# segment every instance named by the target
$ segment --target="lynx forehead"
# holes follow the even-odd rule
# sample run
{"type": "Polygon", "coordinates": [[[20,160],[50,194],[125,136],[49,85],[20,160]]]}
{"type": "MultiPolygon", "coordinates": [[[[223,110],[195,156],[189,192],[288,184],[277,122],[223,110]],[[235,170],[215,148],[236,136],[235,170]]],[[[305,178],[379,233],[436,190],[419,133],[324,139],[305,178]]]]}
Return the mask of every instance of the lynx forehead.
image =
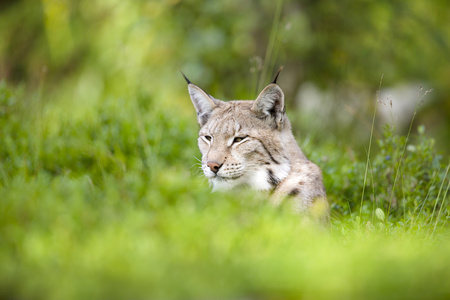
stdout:
{"type": "Polygon", "coordinates": [[[239,100],[225,102],[214,98],[192,83],[185,77],[191,99],[197,112],[197,120],[200,127],[198,145],[202,155],[202,169],[214,190],[221,189],[231,189],[237,186],[246,185],[258,190],[273,190],[272,200],[276,204],[280,203],[285,197],[293,197],[296,211],[312,214],[319,214],[321,218],[328,218],[328,205],[320,169],[306,158],[297,143],[291,131],[291,126],[285,112],[284,93],[276,83],[277,75],[274,81],[263,89],[256,100],[239,100]]]}

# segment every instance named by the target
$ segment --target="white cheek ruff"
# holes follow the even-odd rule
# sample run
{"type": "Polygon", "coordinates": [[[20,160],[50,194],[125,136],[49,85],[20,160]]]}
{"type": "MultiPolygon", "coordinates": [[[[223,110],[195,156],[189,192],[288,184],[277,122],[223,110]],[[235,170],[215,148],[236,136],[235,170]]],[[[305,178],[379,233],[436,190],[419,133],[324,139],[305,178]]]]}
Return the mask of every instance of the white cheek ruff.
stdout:
{"type": "Polygon", "coordinates": [[[290,165],[287,163],[283,164],[277,165],[271,165],[270,167],[262,166],[254,171],[247,175],[249,179],[248,180],[249,185],[254,189],[259,190],[269,190],[275,187],[270,177],[269,172],[280,182],[285,179],[288,175],[290,171],[290,165]]]}
{"type": "Polygon", "coordinates": [[[254,171],[247,175],[249,180],[248,181],[249,184],[253,189],[258,190],[268,190],[272,188],[271,184],[270,183],[267,170],[265,168],[261,168],[261,169],[254,171]]]}

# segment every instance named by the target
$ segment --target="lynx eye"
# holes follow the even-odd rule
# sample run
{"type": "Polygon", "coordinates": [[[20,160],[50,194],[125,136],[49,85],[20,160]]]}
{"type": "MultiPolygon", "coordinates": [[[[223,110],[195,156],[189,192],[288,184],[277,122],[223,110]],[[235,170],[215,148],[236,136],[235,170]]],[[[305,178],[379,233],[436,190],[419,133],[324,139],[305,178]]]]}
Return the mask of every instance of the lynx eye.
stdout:
{"type": "Polygon", "coordinates": [[[212,137],[207,135],[205,135],[204,138],[209,141],[211,141],[212,137]]]}
{"type": "Polygon", "coordinates": [[[233,143],[238,143],[242,141],[248,137],[245,136],[243,137],[235,137],[233,141],[233,143]]]}

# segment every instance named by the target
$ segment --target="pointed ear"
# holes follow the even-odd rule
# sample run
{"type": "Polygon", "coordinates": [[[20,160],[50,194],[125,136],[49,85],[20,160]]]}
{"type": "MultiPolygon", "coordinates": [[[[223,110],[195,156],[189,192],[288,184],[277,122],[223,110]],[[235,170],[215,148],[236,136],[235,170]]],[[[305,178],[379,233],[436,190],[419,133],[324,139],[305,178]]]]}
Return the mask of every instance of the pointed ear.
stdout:
{"type": "Polygon", "coordinates": [[[211,97],[201,89],[195,85],[189,82],[188,88],[191,100],[197,112],[197,120],[200,126],[205,125],[209,118],[212,112],[218,105],[218,101],[211,97]]]}
{"type": "Polygon", "coordinates": [[[254,102],[252,110],[258,117],[266,119],[274,125],[280,130],[285,118],[285,109],[284,94],[280,87],[276,84],[272,83],[265,87],[254,102]]]}

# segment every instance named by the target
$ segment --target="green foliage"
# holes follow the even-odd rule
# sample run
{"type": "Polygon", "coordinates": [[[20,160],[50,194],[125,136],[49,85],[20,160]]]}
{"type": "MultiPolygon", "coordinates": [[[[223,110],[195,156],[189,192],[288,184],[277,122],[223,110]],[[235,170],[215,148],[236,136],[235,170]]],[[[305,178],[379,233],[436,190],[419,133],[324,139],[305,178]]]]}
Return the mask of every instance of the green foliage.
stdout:
{"type": "MultiPolygon", "coordinates": [[[[44,112],[44,108],[28,110],[23,107],[25,101],[7,89],[4,83],[0,87],[1,101],[0,106],[2,113],[0,120],[0,130],[4,144],[0,151],[1,156],[5,158],[1,165],[5,178],[13,177],[18,174],[34,175],[41,171],[56,175],[69,174],[76,177],[89,173],[95,178],[100,178],[105,173],[120,176],[129,169],[136,169],[144,173],[150,172],[152,168],[189,161],[195,152],[195,129],[191,126],[187,126],[187,120],[179,117],[174,113],[164,112],[151,104],[151,99],[142,96],[130,99],[118,98],[105,98],[92,107],[90,113],[95,116],[81,119],[67,119],[59,114],[59,107],[45,108],[56,110],[44,112]]],[[[38,98],[31,101],[40,102],[38,98]]],[[[43,104],[30,103],[36,106],[43,104]]]]}
{"type": "MultiPolygon", "coordinates": [[[[0,2],[0,299],[79,299],[262,298],[313,299],[448,298],[450,273],[446,263],[450,260],[448,157],[438,155],[433,141],[420,126],[417,135],[405,137],[388,126],[371,151],[368,167],[359,147],[335,139],[326,131],[314,136],[296,135],[307,156],[322,168],[332,213],[331,228],[317,228],[291,212],[288,203],[272,208],[266,194],[238,189],[230,193],[212,193],[198,166],[197,129],[194,113],[179,68],[212,94],[225,99],[255,97],[256,87],[267,82],[273,67],[285,64],[283,87],[291,114],[295,117],[294,100],[299,86],[306,82],[335,91],[364,87],[370,91],[382,72],[391,78],[388,85],[421,79],[435,89],[437,109],[426,116],[445,125],[449,102],[448,67],[449,29],[447,4],[441,1],[324,1],[176,1],[21,0],[0,2]]],[[[300,128],[298,118],[292,118],[295,132],[300,128]]]]}
{"type": "Polygon", "coordinates": [[[383,138],[377,140],[378,148],[375,155],[371,156],[369,162],[368,179],[364,187],[364,175],[366,163],[357,159],[350,149],[338,152],[346,154],[326,159],[331,161],[323,162],[327,190],[333,200],[334,212],[338,215],[351,215],[361,217],[365,216],[366,220],[376,221],[375,210],[380,207],[386,214],[386,221],[396,223],[400,222],[408,229],[420,225],[416,222],[419,218],[421,226],[439,224],[443,225],[447,223],[449,214],[447,193],[448,189],[448,165],[443,164],[441,155],[437,154],[434,148],[434,140],[424,135],[424,127],[420,125],[418,135],[412,137],[412,142],[408,143],[406,137],[395,134],[393,127],[385,126],[383,138]],[[438,217],[436,210],[442,211],[438,217]]]}
{"type": "Polygon", "coordinates": [[[387,209],[392,208],[393,217],[398,220],[404,216],[408,222],[409,218],[430,216],[435,206],[444,204],[438,196],[440,189],[441,183],[445,183],[444,179],[446,175],[446,166],[441,164],[442,156],[436,154],[434,150],[434,140],[425,136],[423,127],[419,127],[419,134],[413,143],[406,145],[406,137],[395,135],[392,129],[387,127],[384,134],[384,138],[378,141],[380,152],[373,160],[372,173],[373,178],[372,183],[375,200],[379,206],[387,209]],[[381,178],[385,180],[378,180],[381,178]]]}

